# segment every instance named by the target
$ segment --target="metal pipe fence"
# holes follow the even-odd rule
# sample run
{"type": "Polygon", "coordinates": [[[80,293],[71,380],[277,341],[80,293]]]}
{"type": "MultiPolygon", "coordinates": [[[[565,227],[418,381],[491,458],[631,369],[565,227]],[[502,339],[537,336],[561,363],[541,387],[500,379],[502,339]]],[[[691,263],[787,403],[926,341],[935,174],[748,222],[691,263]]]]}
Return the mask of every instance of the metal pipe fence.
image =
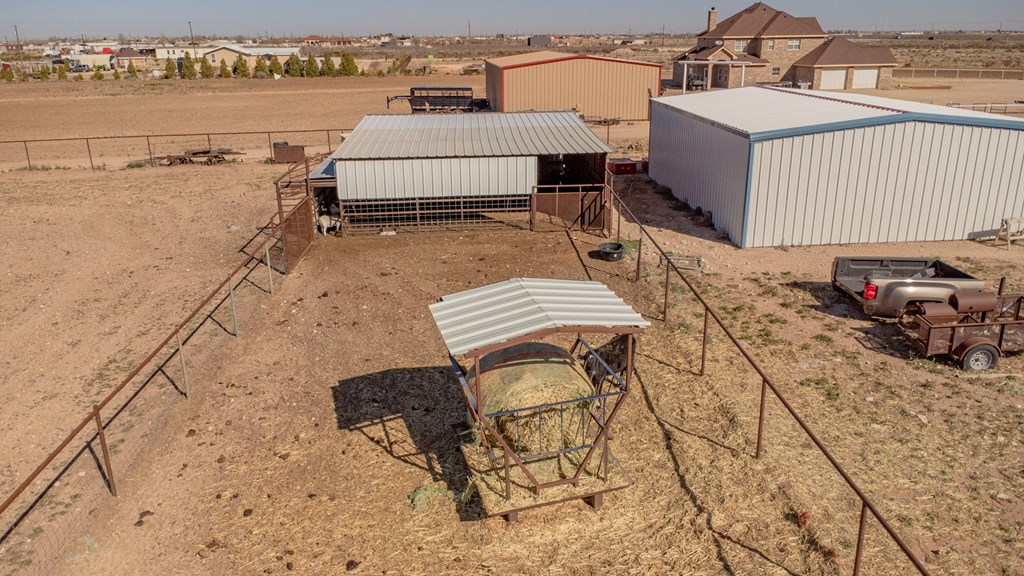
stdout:
{"type": "Polygon", "coordinates": [[[180,154],[186,147],[202,147],[213,148],[214,144],[241,148],[245,152],[253,153],[266,148],[269,158],[274,158],[274,139],[290,135],[306,135],[301,144],[317,150],[320,145],[325,145],[327,153],[331,153],[341,142],[343,136],[351,132],[352,128],[316,128],[305,130],[293,130],[182,133],[98,136],[57,138],[4,140],[0,141],[0,164],[18,164],[22,162],[28,170],[52,168],[47,162],[87,163],[91,169],[105,168],[107,160],[129,163],[134,161],[153,164],[161,155],[172,153],[180,154]],[[266,136],[265,146],[261,141],[266,136]],[[98,144],[95,150],[92,144],[98,144]]]}
{"type": "Polygon", "coordinates": [[[649,243],[666,267],[666,288],[664,293],[663,318],[667,323],[670,300],[668,281],[672,273],[679,278],[703,309],[703,323],[700,366],[699,376],[706,376],[710,321],[714,322],[744,359],[747,365],[754,370],[760,379],[760,398],[754,459],[760,459],[765,431],[765,407],[770,393],[781,405],[815,447],[820,454],[824,456],[846,485],[860,501],[860,520],[852,574],[857,576],[861,573],[863,542],[869,512],[920,574],[930,576],[929,572],[859,486],[793,407],[771,378],[730,329],[697,288],[663,249],[637,216],[614,190],[614,181],[610,172],[607,176],[608,187],[609,209],[616,214],[618,222],[616,234],[621,242],[622,215],[631,221],[639,230],[638,245],[636,249],[636,274],[631,280],[637,283],[641,277],[641,264],[644,242],[649,243]]]}
{"type": "Polygon", "coordinates": [[[946,105],[952,108],[1006,115],[1024,115],[1024,103],[985,103],[963,104],[951,102],[946,105]]]}
{"type": "Polygon", "coordinates": [[[995,79],[1018,80],[1024,79],[1024,69],[999,69],[977,68],[893,68],[893,78],[916,78],[965,79],[995,79]]]}
{"type": "Polygon", "coordinates": [[[276,212],[239,251],[245,256],[101,401],[97,403],[0,504],[0,567],[7,573],[45,573],[78,535],[77,530],[101,504],[103,491],[116,498],[119,478],[124,476],[158,432],[163,415],[175,405],[174,398],[190,398],[201,359],[209,360],[213,351],[224,343],[223,334],[239,337],[243,306],[251,313],[259,308],[255,302],[274,292],[275,276],[282,276],[288,267],[283,223],[306,215],[297,213],[301,205],[282,217],[276,212]]]}

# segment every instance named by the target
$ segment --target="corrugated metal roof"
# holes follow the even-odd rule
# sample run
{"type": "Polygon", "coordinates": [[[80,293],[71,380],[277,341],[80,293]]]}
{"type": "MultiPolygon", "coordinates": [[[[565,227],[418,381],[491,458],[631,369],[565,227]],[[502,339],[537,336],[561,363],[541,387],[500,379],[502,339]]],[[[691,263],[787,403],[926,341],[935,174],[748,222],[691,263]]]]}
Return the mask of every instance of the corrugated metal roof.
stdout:
{"type": "Polygon", "coordinates": [[[333,155],[333,159],[387,159],[471,157],[533,156],[552,154],[584,154],[607,153],[612,151],[574,112],[525,112],[521,113],[487,113],[420,115],[367,115],[333,155]]]}
{"type": "Polygon", "coordinates": [[[441,301],[429,307],[439,330],[452,355],[459,355],[543,330],[565,327],[646,327],[651,324],[602,283],[591,281],[516,278],[490,285],[444,296],[441,301]]]}
{"type": "Polygon", "coordinates": [[[1024,121],[992,114],[860,94],[761,87],[746,87],[734,89],[658,98],[652,101],[657,105],[663,105],[706,120],[739,134],[747,136],[753,141],[890,123],[920,121],[1014,129],[1024,129],[1024,121]]]}
{"type": "Polygon", "coordinates": [[[584,59],[604,61],[614,63],[633,64],[661,68],[661,64],[657,63],[626,59],[551,51],[534,51],[515,55],[486,59],[485,62],[503,69],[505,68],[576,59],[584,59]]]}

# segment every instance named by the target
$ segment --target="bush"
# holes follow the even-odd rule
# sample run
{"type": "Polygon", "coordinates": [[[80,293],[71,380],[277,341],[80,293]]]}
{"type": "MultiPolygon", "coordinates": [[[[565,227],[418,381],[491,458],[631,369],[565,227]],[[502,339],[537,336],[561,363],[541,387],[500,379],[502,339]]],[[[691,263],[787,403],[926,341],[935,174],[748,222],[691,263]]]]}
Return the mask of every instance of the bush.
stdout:
{"type": "Polygon", "coordinates": [[[204,55],[201,61],[199,73],[202,78],[207,79],[214,77],[214,70],[208,58],[204,55]]]}
{"type": "Polygon", "coordinates": [[[259,58],[256,63],[254,70],[254,77],[265,78],[269,76],[269,71],[266,62],[263,58],[259,58]]]}
{"type": "Polygon", "coordinates": [[[138,71],[136,67],[133,62],[129,62],[126,70],[130,78],[138,78],[138,71]]]}
{"type": "Polygon", "coordinates": [[[165,67],[163,77],[165,79],[169,79],[177,77],[177,70],[176,63],[172,59],[168,57],[165,62],[165,67]]]}
{"type": "Polygon", "coordinates": [[[11,82],[15,79],[13,69],[11,68],[7,68],[0,70],[0,80],[11,82]]]}
{"type": "Polygon", "coordinates": [[[292,54],[288,59],[286,67],[287,75],[291,77],[300,77],[302,74],[302,62],[297,54],[292,54]]]}
{"type": "Polygon", "coordinates": [[[77,73],[74,79],[76,81],[80,81],[84,80],[84,78],[80,72],[78,75],[77,73]]]}
{"type": "Polygon", "coordinates": [[[222,59],[219,68],[219,76],[222,78],[231,78],[232,74],[230,69],[228,66],[226,61],[222,59]]]}
{"type": "Polygon", "coordinates": [[[195,66],[195,62],[188,51],[186,51],[183,58],[182,69],[181,75],[183,79],[195,79],[197,75],[195,66]]]}
{"type": "Polygon", "coordinates": [[[18,80],[21,82],[27,82],[30,78],[28,72],[24,71],[20,71],[18,74],[18,80]]]}
{"type": "Polygon", "coordinates": [[[67,67],[64,65],[60,65],[55,68],[58,80],[67,80],[67,67]]]}
{"type": "Polygon", "coordinates": [[[304,71],[304,75],[307,77],[319,77],[321,74],[320,66],[318,64],[315,57],[311,55],[309,55],[306,60],[304,71]]]}
{"type": "Polygon", "coordinates": [[[338,74],[342,76],[354,76],[361,73],[355,62],[351,54],[347,53],[342,53],[341,58],[341,65],[338,74]]]}
{"type": "Polygon", "coordinates": [[[119,80],[123,77],[122,76],[118,69],[114,68],[112,76],[114,80],[119,80]]]}
{"type": "Polygon", "coordinates": [[[235,77],[244,78],[249,78],[250,74],[248,62],[240,53],[236,58],[232,68],[232,72],[235,77]]]}
{"type": "Polygon", "coordinates": [[[44,65],[40,68],[39,73],[39,78],[42,80],[48,80],[50,76],[50,68],[44,65]]]}
{"type": "Polygon", "coordinates": [[[90,77],[94,80],[103,80],[105,77],[102,71],[98,70],[96,70],[90,77]]]}
{"type": "Polygon", "coordinates": [[[321,71],[322,76],[329,77],[335,76],[337,73],[337,69],[334,62],[332,53],[325,54],[324,60],[321,71]]]}
{"type": "Polygon", "coordinates": [[[270,61],[269,71],[273,74],[277,76],[283,76],[284,74],[283,67],[280,61],[275,57],[270,61]]]}

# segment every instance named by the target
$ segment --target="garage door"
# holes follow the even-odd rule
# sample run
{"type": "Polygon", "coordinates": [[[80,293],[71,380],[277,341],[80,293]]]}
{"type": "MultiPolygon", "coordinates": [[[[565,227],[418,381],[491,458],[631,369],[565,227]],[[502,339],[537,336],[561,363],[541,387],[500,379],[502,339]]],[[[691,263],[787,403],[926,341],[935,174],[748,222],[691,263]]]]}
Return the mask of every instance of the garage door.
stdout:
{"type": "Polygon", "coordinates": [[[820,89],[825,90],[843,90],[845,86],[846,69],[824,69],[822,71],[820,89]]]}
{"type": "Polygon", "coordinates": [[[854,71],[852,83],[852,87],[856,89],[861,88],[873,89],[877,87],[878,75],[879,68],[875,67],[869,68],[855,68],[854,71]]]}

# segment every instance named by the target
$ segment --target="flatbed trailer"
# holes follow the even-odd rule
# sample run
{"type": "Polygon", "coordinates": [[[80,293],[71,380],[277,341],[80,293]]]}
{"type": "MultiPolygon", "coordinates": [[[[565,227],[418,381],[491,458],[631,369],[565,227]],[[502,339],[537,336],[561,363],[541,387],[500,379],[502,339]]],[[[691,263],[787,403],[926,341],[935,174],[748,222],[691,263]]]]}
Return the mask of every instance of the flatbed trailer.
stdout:
{"type": "Polygon", "coordinates": [[[926,357],[946,355],[956,360],[962,369],[972,371],[997,367],[1000,356],[1007,353],[1024,351],[1024,295],[1001,295],[988,292],[955,295],[950,298],[949,304],[935,303],[924,304],[901,316],[898,321],[905,337],[914,349],[926,357]]]}

